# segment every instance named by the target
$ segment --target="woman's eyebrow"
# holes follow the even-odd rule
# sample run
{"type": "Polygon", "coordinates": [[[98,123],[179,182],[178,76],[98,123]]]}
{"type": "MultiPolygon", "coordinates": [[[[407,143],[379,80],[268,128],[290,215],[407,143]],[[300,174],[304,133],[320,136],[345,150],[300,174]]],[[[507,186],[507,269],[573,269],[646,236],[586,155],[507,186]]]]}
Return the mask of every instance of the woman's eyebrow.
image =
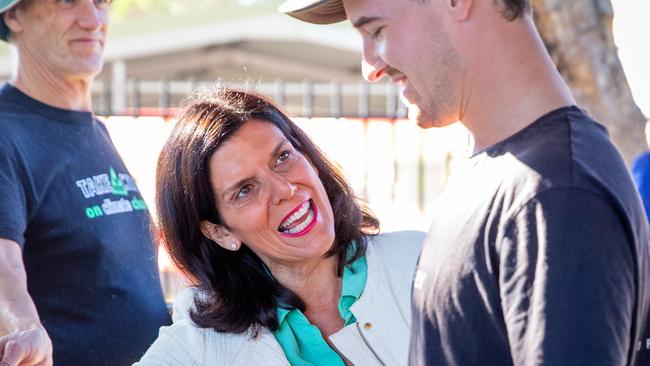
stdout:
{"type": "Polygon", "coordinates": [[[286,143],[290,143],[289,142],[286,138],[280,141],[273,150],[271,154],[271,158],[272,158],[278,155],[280,151],[286,143]]]}
{"type": "MultiPolygon", "coordinates": [[[[248,181],[253,178],[251,177],[246,177],[241,179],[229,186],[222,192],[221,196],[225,201],[226,196],[232,191],[247,181],[248,181]]],[[[275,157],[278,154],[285,144],[289,143],[289,141],[285,139],[283,139],[277,144],[270,154],[271,158],[275,157]]]]}

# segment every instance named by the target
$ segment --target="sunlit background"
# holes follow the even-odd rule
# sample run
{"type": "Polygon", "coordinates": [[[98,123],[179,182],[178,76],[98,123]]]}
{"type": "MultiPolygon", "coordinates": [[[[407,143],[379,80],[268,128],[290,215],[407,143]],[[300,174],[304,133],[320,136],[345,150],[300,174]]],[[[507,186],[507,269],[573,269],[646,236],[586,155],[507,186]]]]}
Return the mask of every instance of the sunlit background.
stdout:
{"type": "Polygon", "coordinates": [[[650,33],[650,23],[647,18],[650,13],[650,2],[635,0],[612,0],[615,14],[613,28],[616,45],[619,49],[619,56],[635,99],[638,105],[642,110],[646,117],[650,116],[650,45],[649,41],[650,33]]]}

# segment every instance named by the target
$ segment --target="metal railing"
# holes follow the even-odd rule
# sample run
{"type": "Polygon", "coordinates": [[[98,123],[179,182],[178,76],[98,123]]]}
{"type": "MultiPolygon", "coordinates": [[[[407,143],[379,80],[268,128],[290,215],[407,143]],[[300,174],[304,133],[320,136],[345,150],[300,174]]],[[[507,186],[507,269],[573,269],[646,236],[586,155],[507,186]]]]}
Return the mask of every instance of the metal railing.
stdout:
{"type": "MultiPolygon", "coordinates": [[[[221,83],[229,86],[258,92],[272,99],[286,110],[288,114],[294,117],[369,118],[402,118],[406,116],[406,107],[399,101],[399,88],[389,83],[370,84],[365,82],[354,83],[327,82],[314,82],[307,80],[300,82],[286,82],[282,80],[270,82],[221,83]]],[[[170,117],[183,100],[199,88],[219,85],[220,81],[174,80],[145,80],[131,79],[127,81],[126,88],[113,88],[110,82],[98,81],[94,84],[93,91],[94,110],[98,115],[127,116],[153,116],[170,117]]]]}

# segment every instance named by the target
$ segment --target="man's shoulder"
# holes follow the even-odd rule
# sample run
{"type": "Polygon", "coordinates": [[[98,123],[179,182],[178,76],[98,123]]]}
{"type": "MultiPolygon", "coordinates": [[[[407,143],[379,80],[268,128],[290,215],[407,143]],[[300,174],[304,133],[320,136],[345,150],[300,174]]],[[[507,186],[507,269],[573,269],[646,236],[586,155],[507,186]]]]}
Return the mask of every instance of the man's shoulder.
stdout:
{"type": "Polygon", "coordinates": [[[635,185],[622,157],[610,139],[606,128],[577,107],[567,107],[551,113],[504,143],[484,168],[489,168],[493,176],[492,186],[497,198],[491,201],[514,212],[532,200],[544,196],[548,198],[577,194],[591,195],[605,200],[633,227],[644,227],[638,219],[644,216],[635,185]]]}
{"type": "Polygon", "coordinates": [[[502,144],[493,154],[493,165],[503,173],[504,186],[531,191],[535,193],[557,188],[580,188],[595,192],[602,192],[604,188],[616,182],[606,178],[612,176],[628,175],[624,162],[608,136],[606,129],[577,107],[567,107],[550,113],[502,144]]]}
{"type": "MultiPolygon", "coordinates": [[[[0,113],[0,149],[14,151],[14,152],[38,149],[42,147],[42,140],[47,141],[51,139],[51,135],[43,132],[50,126],[38,123],[37,116],[28,112],[22,113],[13,113],[13,111],[2,110],[0,113]]],[[[0,110],[4,107],[0,104],[0,110]]]]}
{"type": "Polygon", "coordinates": [[[30,121],[35,121],[44,120],[44,118],[33,112],[21,105],[5,98],[0,97],[0,127],[1,135],[19,135],[26,132],[29,132],[35,126],[30,126],[25,122],[30,121]]]}

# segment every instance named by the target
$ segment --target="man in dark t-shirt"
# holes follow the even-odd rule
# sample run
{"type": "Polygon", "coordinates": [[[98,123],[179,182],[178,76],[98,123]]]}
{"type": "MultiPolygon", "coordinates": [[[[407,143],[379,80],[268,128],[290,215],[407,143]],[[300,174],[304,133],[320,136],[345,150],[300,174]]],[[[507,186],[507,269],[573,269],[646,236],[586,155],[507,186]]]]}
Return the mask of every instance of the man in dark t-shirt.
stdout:
{"type": "Polygon", "coordinates": [[[413,289],[414,315],[412,346],[412,362],[425,365],[438,358],[455,365],[627,365],[639,341],[631,342],[632,332],[641,332],[646,322],[636,321],[648,302],[637,302],[647,291],[639,271],[647,271],[647,222],[623,162],[610,142],[605,129],[576,107],[565,107],[546,114],[521,131],[471,157],[453,176],[434,208],[440,214],[434,219],[420,258],[413,289]]]}
{"type": "Polygon", "coordinates": [[[150,232],[147,207],[135,183],[113,145],[105,127],[91,112],[90,84],[101,68],[109,1],[0,1],[0,38],[15,44],[18,54],[17,76],[0,88],[0,365],[17,365],[129,365],[138,360],[156,338],[159,327],[171,323],[162,295],[157,268],[157,254],[150,232]]]}
{"type": "Polygon", "coordinates": [[[413,285],[413,310],[410,365],[650,365],[650,338],[648,326],[650,305],[650,234],[642,206],[626,167],[603,128],[578,107],[547,53],[533,23],[528,0],[287,0],[279,9],[295,18],[322,25],[348,19],[363,37],[363,75],[370,82],[386,76],[403,87],[402,98],[409,106],[409,116],[423,128],[442,127],[460,120],[473,137],[472,155],[450,177],[447,187],[436,203],[432,225],[422,251],[413,285]]]}

